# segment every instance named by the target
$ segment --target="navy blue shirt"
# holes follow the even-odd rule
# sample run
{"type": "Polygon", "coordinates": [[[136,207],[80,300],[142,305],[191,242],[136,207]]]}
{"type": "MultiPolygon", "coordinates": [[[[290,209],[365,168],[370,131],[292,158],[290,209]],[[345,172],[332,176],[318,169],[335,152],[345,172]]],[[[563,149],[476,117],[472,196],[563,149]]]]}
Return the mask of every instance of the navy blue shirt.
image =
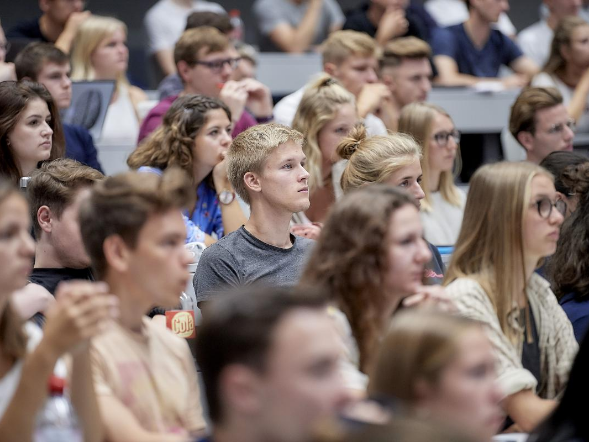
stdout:
{"type": "Polygon", "coordinates": [[[484,46],[480,49],[475,46],[468,36],[464,28],[464,23],[453,26],[434,30],[432,45],[434,56],[445,55],[454,59],[457,63],[459,72],[477,77],[487,77],[494,78],[498,76],[500,65],[509,66],[512,62],[523,55],[519,47],[508,37],[497,29],[492,29],[488,40],[484,46]]]}
{"type": "Polygon", "coordinates": [[[80,126],[63,123],[63,127],[66,144],[66,157],[76,160],[103,173],[103,171],[97,157],[97,151],[92,138],[88,130],[80,126]]]}
{"type": "Polygon", "coordinates": [[[564,295],[559,301],[559,302],[573,326],[575,336],[578,342],[581,342],[585,334],[589,327],[589,297],[585,296],[580,300],[578,300],[576,294],[574,292],[564,295]]]}
{"type": "Polygon", "coordinates": [[[13,27],[6,32],[6,37],[8,40],[15,39],[23,39],[35,41],[50,42],[42,33],[40,27],[39,22],[39,18],[36,19],[25,21],[18,24],[13,27]]]}

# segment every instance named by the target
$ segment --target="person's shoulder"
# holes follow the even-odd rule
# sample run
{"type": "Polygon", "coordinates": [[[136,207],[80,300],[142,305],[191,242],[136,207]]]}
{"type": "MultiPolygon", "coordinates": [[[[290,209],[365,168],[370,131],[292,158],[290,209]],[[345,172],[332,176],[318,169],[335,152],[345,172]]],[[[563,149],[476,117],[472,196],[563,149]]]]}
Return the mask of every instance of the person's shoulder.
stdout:
{"type": "Polygon", "coordinates": [[[213,257],[221,255],[234,255],[235,247],[247,241],[242,230],[244,228],[241,228],[228,234],[217,240],[216,242],[205,249],[202,254],[201,259],[205,258],[213,257]]]}
{"type": "Polygon", "coordinates": [[[37,39],[40,37],[41,33],[39,22],[39,18],[34,18],[36,19],[25,20],[16,24],[6,32],[6,38],[10,39],[23,38],[37,39]]]}
{"type": "Polygon", "coordinates": [[[299,250],[306,251],[314,246],[316,242],[315,240],[299,236],[294,235],[292,236],[296,239],[294,241],[295,247],[299,249],[299,250]]]}
{"type": "Polygon", "coordinates": [[[179,96],[175,95],[174,96],[170,96],[163,99],[158,102],[149,112],[145,119],[150,118],[156,116],[163,116],[171,106],[172,104],[179,96]]]}
{"type": "Polygon", "coordinates": [[[544,21],[538,21],[520,31],[517,36],[518,40],[525,40],[536,39],[539,33],[545,32],[545,27],[546,25],[544,21]]]}
{"type": "Polygon", "coordinates": [[[168,1],[170,0],[159,0],[149,8],[145,15],[146,19],[156,19],[158,15],[159,14],[166,11],[169,7],[170,2],[168,1]]]}
{"type": "Polygon", "coordinates": [[[91,139],[91,135],[90,133],[87,129],[82,126],[73,124],[65,123],[63,123],[63,130],[66,137],[68,136],[68,134],[76,136],[78,138],[86,138],[90,137],[91,139]]]}
{"type": "Polygon", "coordinates": [[[153,321],[151,318],[145,317],[143,320],[144,326],[148,336],[153,339],[156,339],[166,344],[163,346],[175,352],[183,352],[186,342],[162,324],[153,321]]]}
{"type": "Polygon", "coordinates": [[[131,98],[134,102],[138,102],[147,100],[149,98],[148,97],[145,91],[140,88],[136,86],[131,85],[129,88],[129,93],[131,98]]]}
{"type": "Polygon", "coordinates": [[[453,297],[472,297],[473,295],[488,297],[486,293],[480,283],[474,279],[469,277],[461,277],[454,280],[446,286],[446,292],[453,297]]]}

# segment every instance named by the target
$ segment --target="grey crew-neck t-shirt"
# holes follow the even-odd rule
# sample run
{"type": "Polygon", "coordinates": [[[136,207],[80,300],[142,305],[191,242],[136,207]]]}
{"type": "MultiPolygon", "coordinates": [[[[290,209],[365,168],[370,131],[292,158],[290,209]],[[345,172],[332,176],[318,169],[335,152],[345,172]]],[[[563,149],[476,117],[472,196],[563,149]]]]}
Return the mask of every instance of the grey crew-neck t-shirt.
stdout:
{"type": "Polygon", "coordinates": [[[211,300],[219,292],[230,287],[245,285],[255,282],[261,282],[267,285],[282,286],[292,286],[297,284],[308,259],[314,241],[306,238],[291,235],[292,247],[285,249],[273,246],[263,242],[251,234],[243,227],[227,235],[206,249],[201,256],[193,281],[196,296],[198,302],[211,300]]]}

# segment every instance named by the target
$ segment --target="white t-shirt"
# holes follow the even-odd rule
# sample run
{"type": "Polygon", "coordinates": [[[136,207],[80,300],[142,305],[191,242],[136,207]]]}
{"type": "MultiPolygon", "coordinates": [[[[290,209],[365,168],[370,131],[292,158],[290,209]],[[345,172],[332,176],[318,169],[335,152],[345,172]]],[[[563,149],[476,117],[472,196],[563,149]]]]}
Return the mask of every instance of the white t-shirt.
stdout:
{"type": "Polygon", "coordinates": [[[524,29],[518,34],[517,41],[523,53],[534,61],[538,66],[543,67],[549,57],[552,39],[553,39],[553,30],[550,28],[545,20],[541,20],[524,29]]]}
{"type": "Polygon", "coordinates": [[[223,7],[216,3],[200,0],[199,1],[193,0],[191,7],[187,8],[179,5],[170,0],[160,0],[148,10],[145,16],[144,23],[148,36],[149,43],[147,48],[151,54],[164,49],[172,49],[179,38],[185,29],[187,17],[193,12],[202,11],[209,11],[222,14],[226,12],[223,7]]]}
{"type": "Polygon", "coordinates": [[[443,198],[440,192],[432,192],[430,196],[431,199],[432,211],[426,212],[422,210],[420,213],[426,241],[438,246],[455,245],[460,230],[464,212],[464,208],[466,200],[466,194],[460,189],[458,189],[461,198],[461,202],[459,206],[452,205],[443,198]]]}
{"type": "MultiPolygon", "coordinates": [[[[293,119],[304,94],[305,87],[304,87],[291,94],[286,96],[275,105],[273,113],[275,122],[288,126],[292,126],[293,119]]],[[[368,114],[364,121],[369,135],[386,135],[387,131],[386,127],[381,119],[372,114],[368,114]]]]}
{"type": "MultiPolygon", "coordinates": [[[[555,87],[559,90],[563,97],[563,104],[568,105],[571,101],[574,93],[574,89],[565,84],[559,79],[544,72],[541,72],[534,77],[531,83],[532,86],[541,87],[555,87]]],[[[577,123],[577,133],[589,133],[589,98],[588,98],[584,111],[577,123]]]]}
{"type": "MultiPolygon", "coordinates": [[[[463,0],[429,0],[425,2],[424,6],[427,11],[441,27],[446,27],[451,26],[465,22],[469,17],[469,13],[466,5],[463,0]]],[[[498,22],[493,26],[506,35],[510,36],[516,34],[516,29],[506,13],[501,13],[498,22]]]]}

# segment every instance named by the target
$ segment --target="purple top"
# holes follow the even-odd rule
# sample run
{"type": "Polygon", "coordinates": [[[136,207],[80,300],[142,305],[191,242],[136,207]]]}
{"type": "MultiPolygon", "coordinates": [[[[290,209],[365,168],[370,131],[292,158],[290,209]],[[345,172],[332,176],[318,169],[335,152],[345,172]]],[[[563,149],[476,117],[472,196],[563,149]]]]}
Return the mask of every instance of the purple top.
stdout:
{"type": "MultiPolygon", "coordinates": [[[[179,95],[173,95],[162,100],[153,108],[152,108],[143,121],[140,128],[138,139],[138,145],[161,124],[164,116],[178,96],[179,95]]],[[[256,119],[248,112],[244,110],[240,118],[235,125],[232,132],[232,137],[236,136],[250,127],[255,126],[257,123],[256,119]]]]}

